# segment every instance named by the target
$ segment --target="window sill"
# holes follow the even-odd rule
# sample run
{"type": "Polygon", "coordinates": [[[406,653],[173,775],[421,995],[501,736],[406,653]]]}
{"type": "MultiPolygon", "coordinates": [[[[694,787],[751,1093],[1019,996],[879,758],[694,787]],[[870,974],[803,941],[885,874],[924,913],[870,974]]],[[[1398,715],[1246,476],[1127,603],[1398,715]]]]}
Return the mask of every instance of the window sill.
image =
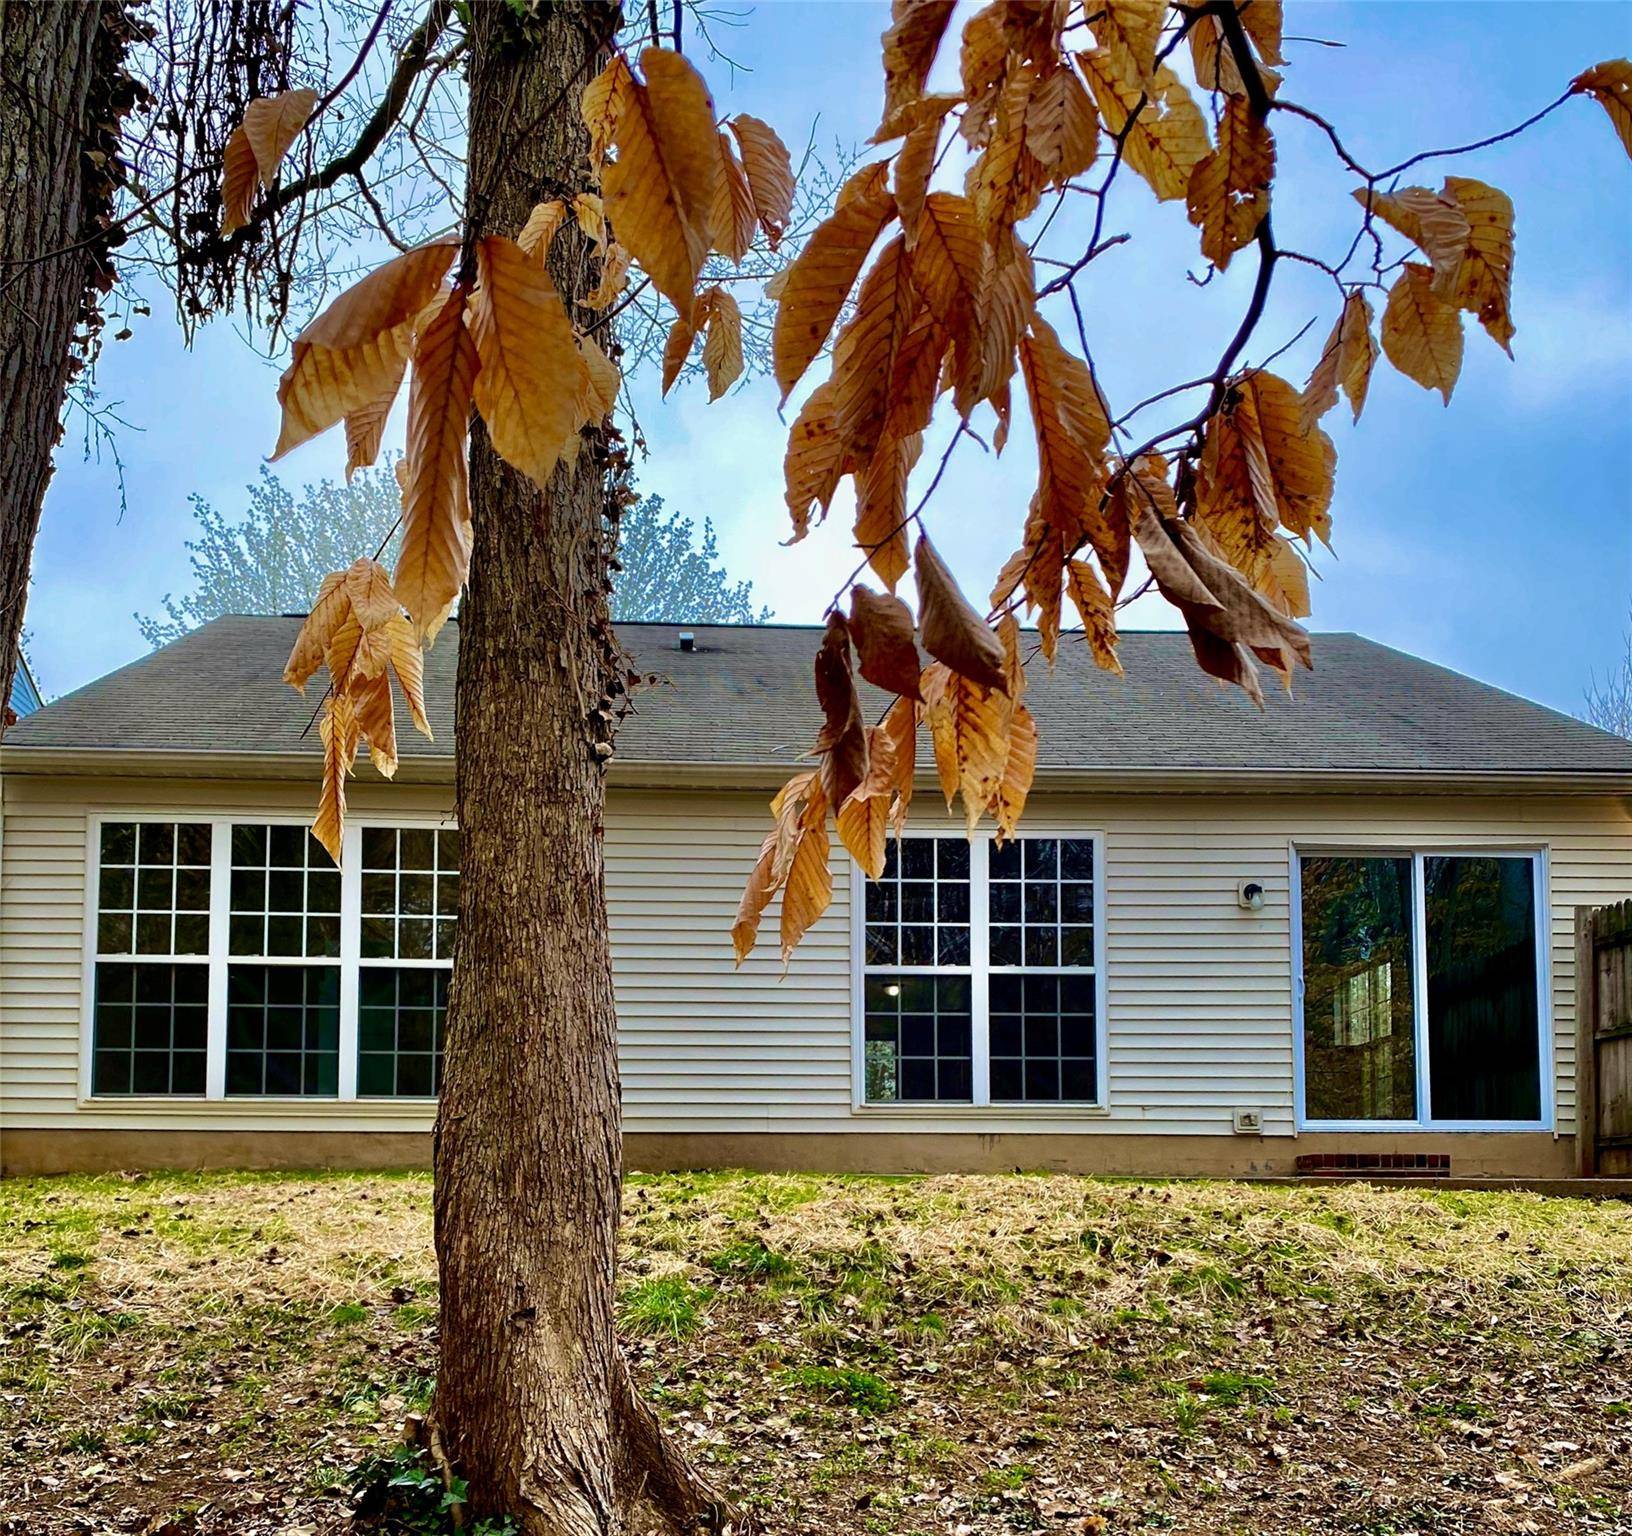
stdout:
{"type": "Polygon", "coordinates": [[[919,1102],[851,1104],[851,1114],[866,1117],[903,1116],[917,1118],[950,1115],[972,1119],[1036,1119],[1041,1121],[1109,1118],[1108,1105],[1091,1103],[1045,1104],[993,1104],[979,1105],[957,1102],[919,1102]]]}
{"type": "Polygon", "coordinates": [[[199,1095],[162,1094],[156,1095],[119,1095],[82,1096],[77,1099],[77,1110],[89,1113],[117,1113],[131,1109],[146,1110],[172,1108],[223,1114],[239,1114],[263,1106],[281,1111],[304,1108],[329,1111],[383,1115],[402,1110],[434,1110],[438,1101],[434,1098],[365,1098],[343,1099],[333,1096],[301,1096],[243,1095],[215,1098],[199,1095]]]}
{"type": "Polygon", "coordinates": [[[1463,1121],[1438,1122],[1428,1121],[1310,1121],[1297,1124],[1295,1135],[1366,1134],[1427,1135],[1450,1134],[1551,1134],[1554,1130],[1553,1122],[1463,1121]]]}

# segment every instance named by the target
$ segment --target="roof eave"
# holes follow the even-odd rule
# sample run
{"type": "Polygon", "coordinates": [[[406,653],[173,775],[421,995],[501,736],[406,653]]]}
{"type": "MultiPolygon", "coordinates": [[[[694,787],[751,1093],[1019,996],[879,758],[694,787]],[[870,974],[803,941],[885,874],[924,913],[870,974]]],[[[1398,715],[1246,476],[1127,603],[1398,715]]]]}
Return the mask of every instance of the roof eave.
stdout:
{"type": "MultiPolygon", "coordinates": [[[[1265,791],[1403,793],[1513,792],[1632,795],[1632,771],[1573,771],[1451,770],[1413,767],[1312,769],[1307,767],[1217,768],[1154,764],[1110,769],[1038,768],[1034,786],[1038,791],[1116,793],[1172,791],[1230,793],[1265,791]]],[[[321,761],[314,752],[241,752],[124,748],[67,748],[8,744],[0,748],[0,775],[100,777],[187,777],[205,780],[317,780],[321,761]]],[[[798,766],[790,762],[728,763],[672,760],[646,761],[614,758],[608,771],[611,785],[624,788],[776,788],[798,766]]],[[[452,756],[403,756],[394,782],[416,784],[452,783],[455,772],[452,756]]],[[[934,774],[920,770],[920,783],[934,785],[934,774]]]]}

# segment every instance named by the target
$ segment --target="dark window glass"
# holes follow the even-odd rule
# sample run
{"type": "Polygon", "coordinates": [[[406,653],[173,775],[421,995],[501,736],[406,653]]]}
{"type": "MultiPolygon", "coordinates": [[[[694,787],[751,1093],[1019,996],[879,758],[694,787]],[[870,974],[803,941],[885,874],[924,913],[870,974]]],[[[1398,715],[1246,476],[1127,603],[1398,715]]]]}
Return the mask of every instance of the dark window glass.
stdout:
{"type": "Polygon", "coordinates": [[[456,935],[459,842],[456,834],[428,829],[364,828],[363,835],[362,913],[363,921],[361,952],[366,959],[415,958],[450,960],[456,935]]]}
{"type": "Polygon", "coordinates": [[[236,956],[335,958],[339,955],[339,873],[329,855],[304,827],[280,826],[234,826],[232,844],[231,914],[229,918],[229,951],[236,956]]]}
{"type": "Polygon", "coordinates": [[[967,1102],[972,1094],[971,1047],[971,990],[968,976],[915,976],[870,974],[865,980],[864,1083],[868,1103],[928,1101],[967,1102]]]}
{"type": "Polygon", "coordinates": [[[99,841],[100,867],[97,891],[97,946],[100,954],[187,955],[207,952],[209,924],[196,920],[209,910],[211,827],[206,823],[105,823],[99,841]],[[178,912],[192,914],[178,921],[178,912]]]}
{"type": "Polygon", "coordinates": [[[449,975],[445,969],[364,966],[359,975],[359,1040],[358,1093],[364,1097],[434,1097],[440,1088],[445,1013],[449,975]]]}
{"type": "Polygon", "coordinates": [[[92,1056],[92,1093],[100,1094],[202,1095],[205,1090],[205,1056],[208,1004],[208,966],[196,963],[98,961],[95,971],[92,1056]]]}
{"type": "Polygon", "coordinates": [[[1311,856],[1301,858],[1305,1104],[1308,1118],[1346,1120],[1411,1120],[1417,1118],[1416,1061],[1412,965],[1412,862],[1410,858],[1311,856]]]}
{"type": "Polygon", "coordinates": [[[993,1102],[1083,1102],[1097,1099],[1097,1041],[1094,1012],[1095,986],[1091,976],[1053,975],[993,976],[990,993],[990,1085],[993,1102]]]}
{"type": "Polygon", "coordinates": [[[234,964],[228,970],[227,1091],[229,1095],[333,1096],[338,1092],[339,968],[333,965],[265,966],[234,964]]]}
{"type": "Polygon", "coordinates": [[[1541,1098],[1534,864],[1526,857],[1435,856],[1424,859],[1428,1062],[1432,1114],[1435,1119],[1484,1122],[1533,1121],[1541,1118],[1541,1098]]]}
{"type": "Polygon", "coordinates": [[[911,838],[887,843],[884,869],[878,879],[866,881],[863,897],[866,930],[865,959],[868,966],[968,966],[971,961],[969,927],[969,844],[959,838],[911,838]]]}

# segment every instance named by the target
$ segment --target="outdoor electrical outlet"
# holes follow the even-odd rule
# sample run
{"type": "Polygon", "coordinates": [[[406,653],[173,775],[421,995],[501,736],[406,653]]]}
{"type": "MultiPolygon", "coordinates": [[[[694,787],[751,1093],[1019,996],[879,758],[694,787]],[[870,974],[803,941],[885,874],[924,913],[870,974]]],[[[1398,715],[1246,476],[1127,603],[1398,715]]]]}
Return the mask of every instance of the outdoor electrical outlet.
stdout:
{"type": "Polygon", "coordinates": [[[1262,1130],[1261,1112],[1254,1108],[1237,1108],[1233,1113],[1233,1129],[1236,1134],[1260,1134],[1262,1130]]]}

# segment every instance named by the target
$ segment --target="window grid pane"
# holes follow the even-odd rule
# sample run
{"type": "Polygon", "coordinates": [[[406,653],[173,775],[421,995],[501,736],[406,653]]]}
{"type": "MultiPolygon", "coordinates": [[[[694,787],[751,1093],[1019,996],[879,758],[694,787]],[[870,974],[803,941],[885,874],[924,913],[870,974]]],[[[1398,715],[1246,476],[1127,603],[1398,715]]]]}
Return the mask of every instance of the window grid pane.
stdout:
{"type": "Polygon", "coordinates": [[[1094,844],[1091,839],[1022,838],[990,848],[988,894],[990,975],[988,992],[989,1088],[992,1103],[1068,1103],[1098,1100],[1097,1021],[1096,1017],[1094,844]]]}
{"type": "Polygon", "coordinates": [[[362,909],[361,954],[364,959],[414,959],[451,961],[456,933],[459,878],[459,835],[457,831],[408,828],[364,827],[362,837],[362,909]]]}
{"type": "Polygon", "coordinates": [[[197,963],[98,961],[95,970],[92,1093],[100,1095],[203,1095],[206,1085],[206,1049],[208,1006],[208,965],[197,963]]]}
{"type": "Polygon", "coordinates": [[[360,1097],[435,1097],[440,1091],[443,1057],[443,1034],[450,976],[446,969],[366,966],[360,972],[358,1041],[359,1045],[358,1093],[360,1097]]]}
{"type": "Polygon", "coordinates": [[[227,1096],[336,1096],[338,1092],[339,967],[330,965],[290,966],[233,964],[228,971],[226,1087],[227,1096]]]}
{"type": "Polygon", "coordinates": [[[208,823],[146,822],[108,822],[100,826],[96,930],[98,955],[206,956],[209,943],[211,828],[208,823]]]}
{"type": "Polygon", "coordinates": [[[884,868],[878,880],[867,882],[865,890],[865,964],[895,969],[970,967],[970,846],[963,838],[903,838],[887,843],[884,868]]]}
{"type": "Polygon", "coordinates": [[[234,957],[289,958],[338,958],[340,951],[340,872],[328,854],[304,826],[238,824],[232,827],[229,950],[234,957]]]}
{"type": "Polygon", "coordinates": [[[990,962],[993,969],[1051,967],[1092,970],[1095,964],[1094,945],[1095,901],[1092,840],[1083,839],[1018,838],[991,848],[989,871],[990,962]]]}
{"type": "Polygon", "coordinates": [[[866,977],[865,1076],[868,1102],[968,1102],[972,1096],[972,1022],[970,977],[900,973],[866,977]]]}

